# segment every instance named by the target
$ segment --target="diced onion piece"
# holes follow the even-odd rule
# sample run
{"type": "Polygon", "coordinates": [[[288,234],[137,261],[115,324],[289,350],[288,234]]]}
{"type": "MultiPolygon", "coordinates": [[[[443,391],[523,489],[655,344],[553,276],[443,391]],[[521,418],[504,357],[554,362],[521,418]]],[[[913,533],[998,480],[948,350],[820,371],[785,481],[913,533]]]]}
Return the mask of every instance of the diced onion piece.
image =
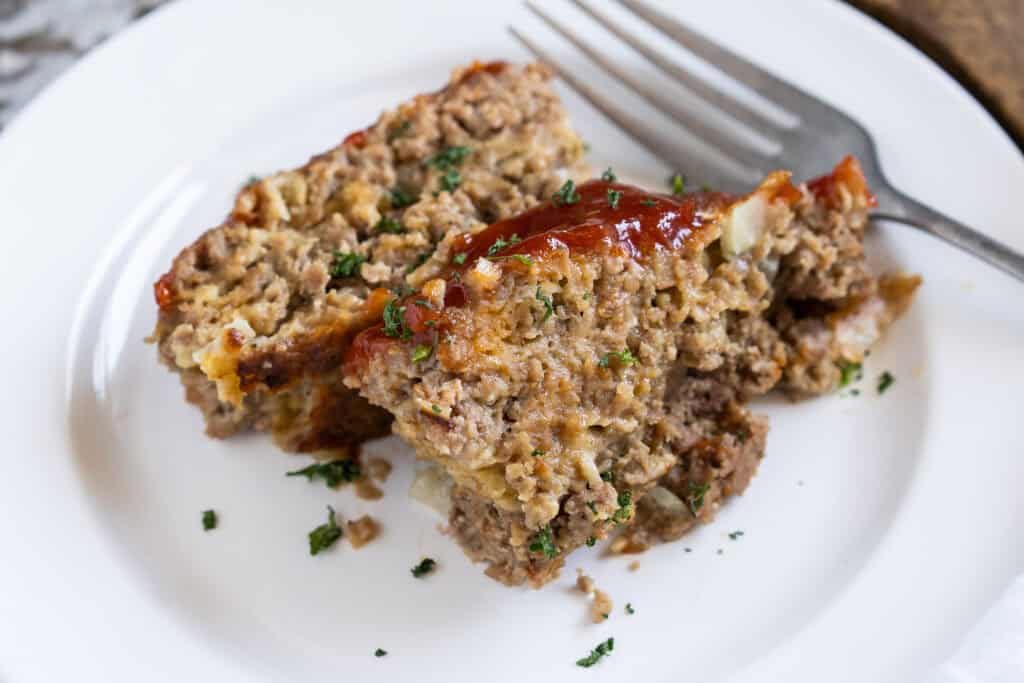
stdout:
{"type": "Polygon", "coordinates": [[[410,496],[415,500],[433,509],[447,518],[450,512],[451,500],[451,490],[454,482],[441,467],[431,464],[417,471],[410,489],[410,496]]]}
{"type": "Polygon", "coordinates": [[[720,241],[723,255],[726,259],[731,259],[751,249],[760,240],[765,228],[766,216],[768,205],[767,200],[759,193],[755,193],[730,207],[721,222],[721,237],[720,241]]]}

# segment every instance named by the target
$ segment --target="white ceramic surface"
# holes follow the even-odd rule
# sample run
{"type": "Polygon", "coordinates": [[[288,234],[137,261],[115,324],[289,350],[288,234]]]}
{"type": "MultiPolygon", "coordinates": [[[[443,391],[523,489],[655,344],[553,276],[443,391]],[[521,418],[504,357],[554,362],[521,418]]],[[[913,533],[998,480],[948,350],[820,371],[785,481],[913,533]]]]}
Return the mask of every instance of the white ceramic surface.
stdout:
{"type": "MultiPolygon", "coordinates": [[[[837,396],[799,405],[763,403],[773,422],[767,457],[749,491],[691,538],[644,554],[637,572],[594,548],[575,553],[561,579],[541,591],[505,588],[486,578],[439,531],[439,517],[406,497],[414,463],[394,439],[366,447],[397,465],[382,501],[372,503],[282,474],[306,461],[281,455],[256,435],[218,443],[202,437],[199,417],[143,340],[155,320],[150,285],[180,247],[220,219],[246,176],[298,164],[407,96],[440,86],[451,68],[474,58],[527,58],[504,30],[511,21],[580,61],[513,2],[343,3],[330,0],[263,2],[186,0],[156,12],[90,55],[28,107],[0,138],[0,309],[4,318],[3,475],[0,479],[0,681],[154,681],[501,680],[906,681],[921,677],[951,653],[958,640],[1024,564],[1023,409],[1024,288],[967,257],[906,228],[878,225],[869,245],[877,261],[921,272],[927,281],[915,306],[870,358],[859,398],[837,396]],[[307,554],[306,532],[323,521],[328,502],[347,518],[369,511],[385,525],[383,538],[358,552],[343,543],[315,558],[307,554]],[[601,626],[587,623],[585,599],[571,590],[575,567],[584,567],[616,601],[612,617],[601,626]],[[572,663],[609,635],[616,638],[614,655],[588,671],[572,663]],[[408,570],[423,556],[438,558],[439,571],[415,581],[408,570]],[[895,387],[878,397],[873,383],[884,368],[897,376],[895,387]],[[217,509],[221,527],[204,534],[199,512],[217,509]]],[[[687,21],[854,114],[876,135],[885,168],[901,188],[1020,249],[1024,247],[1019,206],[1024,159],[982,109],[934,65],[884,29],[840,4],[801,0],[781,4],[734,1],[675,3],[687,21]]],[[[611,164],[627,179],[660,187],[666,171],[563,88],[574,122],[591,144],[595,168],[611,164]]],[[[636,56],[608,48],[646,70],[636,56]]]]}

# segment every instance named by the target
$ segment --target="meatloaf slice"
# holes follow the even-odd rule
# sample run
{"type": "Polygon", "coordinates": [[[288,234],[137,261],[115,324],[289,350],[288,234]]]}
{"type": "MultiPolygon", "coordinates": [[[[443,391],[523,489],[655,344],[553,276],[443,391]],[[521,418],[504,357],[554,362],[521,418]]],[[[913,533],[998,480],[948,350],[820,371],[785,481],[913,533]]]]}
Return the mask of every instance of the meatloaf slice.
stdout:
{"type": "MultiPolygon", "coordinates": [[[[386,302],[382,323],[361,333],[350,348],[344,370],[347,384],[396,416],[393,428],[424,458],[442,465],[454,481],[450,519],[454,536],[471,558],[489,562],[488,575],[507,583],[540,585],[554,577],[568,551],[630,521],[644,494],[661,481],[661,490],[683,502],[694,519],[708,520],[722,499],[745,488],[763,452],[766,423],[746,412],[741,401],[787,380],[788,369],[803,362],[796,337],[774,324],[774,310],[783,321],[790,296],[819,296],[817,319],[832,330],[829,314],[855,301],[877,299],[878,285],[865,267],[859,245],[871,200],[854,160],[845,160],[830,177],[829,194],[817,190],[824,180],[796,189],[783,172],[772,174],[755,192],[738,200],[712,191],[670,198],[606,180],[564,185],[550,202],[474,234],[446,239],[450,261],[425,271],[420,291],[386,302]],[[798,276],[806,260],[790,257],[808,242],[833,259],[835,288],[812,290],[798,276]],[[840,255],[832,239],[841,225],[859,243],[840,255]]],[[[862,353],[864,349],[831,345],[815,363],[836,353],[862,353]]],[[[893,316],[883,302],[878,327],[893,316]]]]}
{"type": "Polygon", "coordinates": [[[342,385],[337,370],[352,336],[378,319],[391,290],[418,285],[423,264],[446,262],[451,256],[437,245],[447,236],[478,232],[489,223],[527,210],[556,190],[568,177],[586,177],[581,140],[573,131],[543,67],[476,63],[454,73],[448,85],[438,92],[421,95],[384,114],[370,128],[349,135],[343,143],[295,170],[280,172],[249,184],[241,191],[228,218],[184,250],[154,286],[160,315],[153,335],[162,361],[181,376],[187,399],[202,409],[210,436],[224,437],[247,427],[271,431],[283,449],[297,451],[343,447],[386,432],[391,417],[342,385]]]}

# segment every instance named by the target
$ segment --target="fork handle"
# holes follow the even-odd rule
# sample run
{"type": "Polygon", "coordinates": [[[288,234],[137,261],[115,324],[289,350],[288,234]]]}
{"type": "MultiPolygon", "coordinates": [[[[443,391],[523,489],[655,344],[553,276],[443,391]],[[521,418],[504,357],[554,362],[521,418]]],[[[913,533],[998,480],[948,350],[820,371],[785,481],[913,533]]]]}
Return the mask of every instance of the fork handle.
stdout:
{"type": "Polygon", "coordinates": [[[881,209],[871,214],[874,219],[888,220],[912,226],[931,234],[996,267],[1024,283],[1024,255],[1009,247],[921,203],[893,187],[881,187],[877,193],[881,209]]]}

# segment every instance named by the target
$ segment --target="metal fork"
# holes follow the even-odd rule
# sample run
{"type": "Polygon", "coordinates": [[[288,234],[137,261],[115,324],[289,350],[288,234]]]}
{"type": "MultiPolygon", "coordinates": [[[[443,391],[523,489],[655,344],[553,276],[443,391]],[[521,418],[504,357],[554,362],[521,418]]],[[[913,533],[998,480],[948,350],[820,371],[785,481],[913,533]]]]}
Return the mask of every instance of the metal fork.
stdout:
{"type": "Polygon", "coordinates": [[[881,169],[873,139],[863,126],[850,116],[759,67],[640,0],[617,0],[628,10],[683,47],[753,91],[785,113],[773,117],[753,109],[649,46],[644,40],[583,0],[570,0],[577,7],[720,114],[717,120],[733,120],[732,130],[701,116],[685,98],[673,97],[621,67],[543,9],[528,0],[525,5],[545,23],[580,50],[601,69],[688,130],[691,135],[718,153],[717,162],[695,154],[693,146],[654,132],[648,124],[573,74],[563,63],[511,26],[510,33],[541,61],[547,63],[573,89],[630,136],[671,167],[689,177],[707,179],[714,188],[739,193],[749,191],[758,177],[778,168],[787,168],[798,178],[810,179],[848,154],[857,157],[880,206],[872,217],[913,226],[945,241],[1024,281],[1024,255],[925,205],[892,186],[881,169]],[[743,126],[775,144],[769,150],[734,131],[743,126]]]}

